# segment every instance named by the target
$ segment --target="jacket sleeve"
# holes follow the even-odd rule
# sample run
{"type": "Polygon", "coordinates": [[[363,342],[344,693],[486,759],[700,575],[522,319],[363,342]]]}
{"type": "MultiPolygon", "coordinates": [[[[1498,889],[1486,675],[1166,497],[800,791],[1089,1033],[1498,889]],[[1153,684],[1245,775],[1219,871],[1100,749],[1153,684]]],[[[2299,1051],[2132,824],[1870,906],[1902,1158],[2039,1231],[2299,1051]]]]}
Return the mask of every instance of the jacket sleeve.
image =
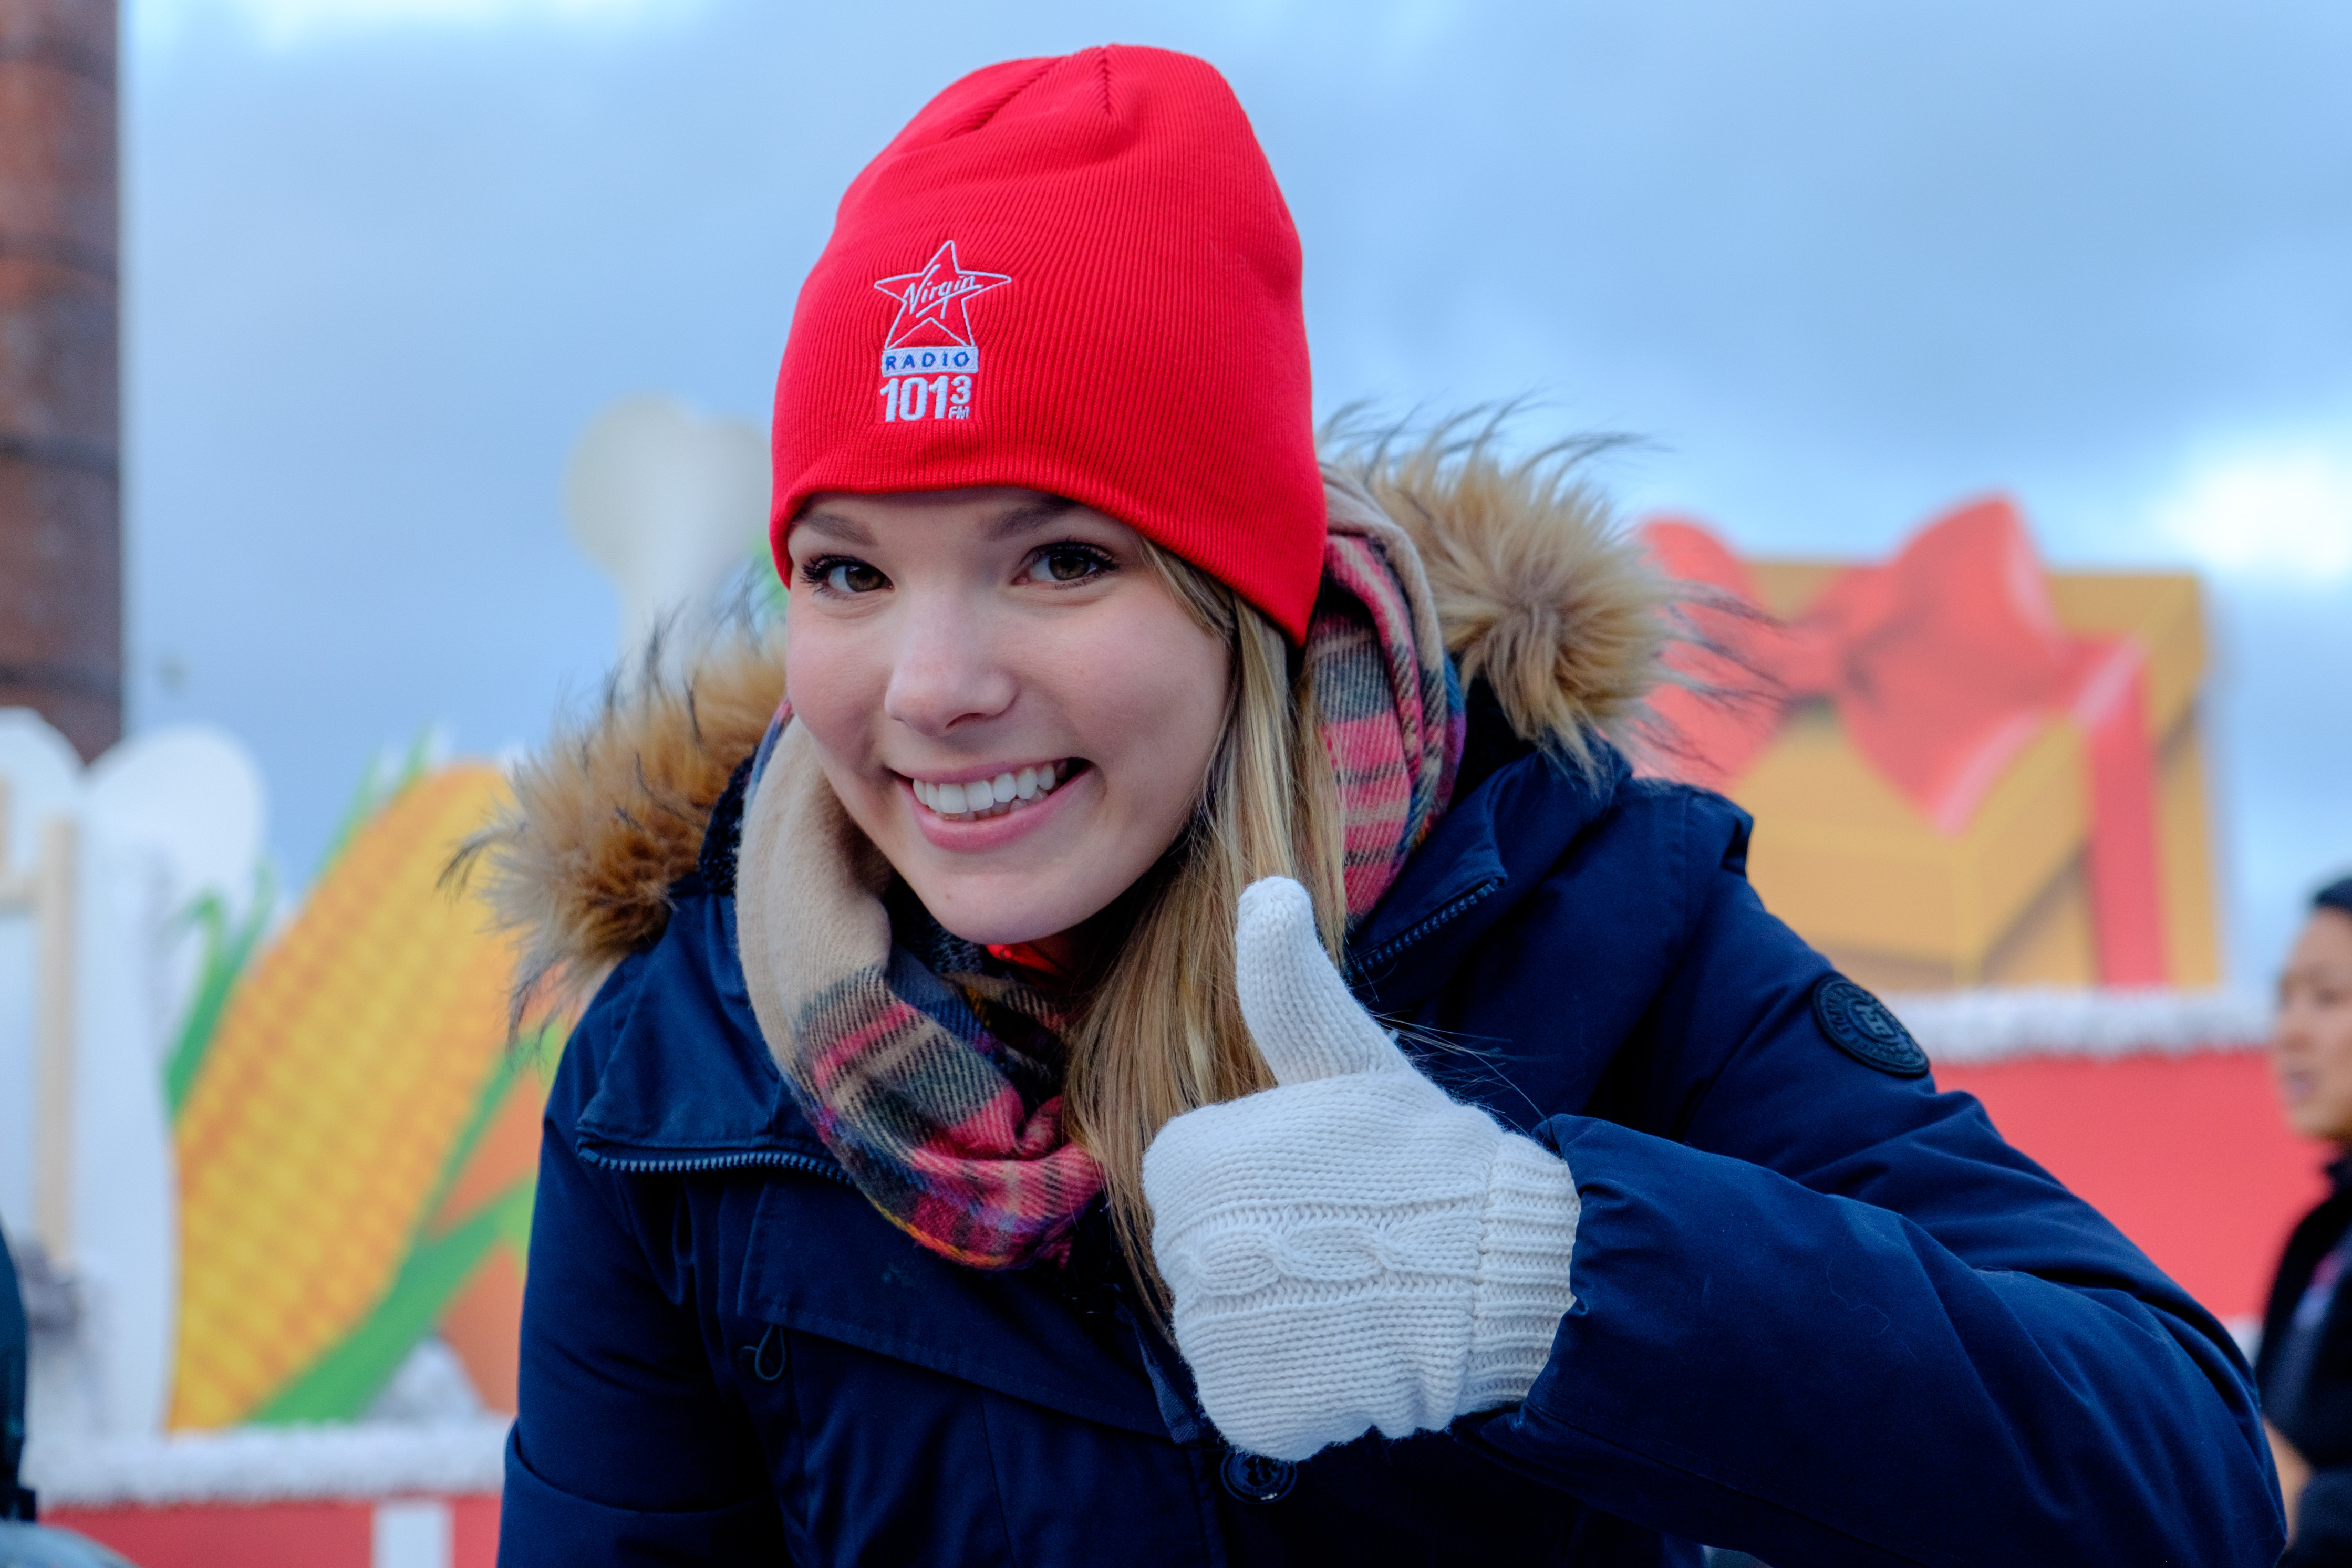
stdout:
{"type": "Polygon", "coordinates": [[[789,1561],[772,1490],[761,1468],[761,1443],[741,1412],[719,1397],[661,1217],[632,1208],[676,1194],[676,1178],[628,1178],[583,1165],[569,1130],[584,1099],[600,1019],[592,1008],[559,1068],[543,1136],[523,1311],[518,1419],[508,1447],[499,1559],[500,1568],[566,1568],[578,1563],[677,1564],[789,1561]]]}
{"type": "Polygon", "coordinates": [[[1549,1361],[1520,1407],[1475,1428],[1490,1452],[1604,1509],[1675,1534],[1790,1564],[2050,1563],[2271,1565],[2284,1544],[2274,1482],[2246,1366],[2224,1331],[2095,1212],[2001,1140],[1975,1100],[1870,1068],[1832,1045],[1812,1019],[1811,990],[1830,967],[1763,909],[1743,875],[1744,819],[1712,797],[1685,796],[1689,937],[1678,967],[1616,1073],[1626,1122],[1558,1115],[1540,1130],[1571,1166],[1584,1205],[1571,1265],[1577,1302],[1560,1326],[1549,1361]]]}

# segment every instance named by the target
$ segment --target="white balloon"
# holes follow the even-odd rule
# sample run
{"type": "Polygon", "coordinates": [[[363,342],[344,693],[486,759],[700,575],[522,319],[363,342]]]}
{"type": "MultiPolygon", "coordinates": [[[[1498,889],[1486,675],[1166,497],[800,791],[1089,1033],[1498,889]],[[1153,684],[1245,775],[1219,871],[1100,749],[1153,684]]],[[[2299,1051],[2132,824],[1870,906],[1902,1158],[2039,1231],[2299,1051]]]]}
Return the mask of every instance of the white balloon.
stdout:
{"type": "Polygon", "coordinates": [[[572,455],[566,475],[565,505],[572,538],[611,577],[621,598],[620,649],[625,657],[635,653],[661,618],[674,611],[703,606],[729,575],[753,557],[766,533],[770,467],[766,441],[745,421],[702,418],[671,399],[646,395],[615,403],[591,422],[572,455]]]}

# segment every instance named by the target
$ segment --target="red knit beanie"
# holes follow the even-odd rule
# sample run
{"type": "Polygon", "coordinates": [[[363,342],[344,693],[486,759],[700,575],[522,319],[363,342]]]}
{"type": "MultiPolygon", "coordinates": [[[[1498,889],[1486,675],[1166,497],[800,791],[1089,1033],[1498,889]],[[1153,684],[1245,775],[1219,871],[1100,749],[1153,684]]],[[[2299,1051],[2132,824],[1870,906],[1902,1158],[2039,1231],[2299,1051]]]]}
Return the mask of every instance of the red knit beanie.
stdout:
{"type": "Polygon", "coordinates": [[[1156,49],[1108,46],[1058,58],[1004,62],[971,74],[935,98],[847,189],[830,241],[800,293],[776,391],[772,544],[785,572],[784,538],[803,503],[814,492],[888,493],[990,485],[1024,486],[1072,498],[1121,521],[1224,582],[1301,642],[1318,589],[1325,533],[1295,226],[1243,110],[1218,71],[1199,58],[1156,49]]]}

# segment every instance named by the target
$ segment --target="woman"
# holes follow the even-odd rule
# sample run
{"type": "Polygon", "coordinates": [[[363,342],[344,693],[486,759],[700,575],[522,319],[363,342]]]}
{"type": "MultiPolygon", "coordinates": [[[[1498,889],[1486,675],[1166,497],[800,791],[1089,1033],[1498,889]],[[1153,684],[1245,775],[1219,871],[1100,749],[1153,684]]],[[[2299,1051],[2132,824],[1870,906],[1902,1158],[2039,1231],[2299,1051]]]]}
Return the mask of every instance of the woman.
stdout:
{"type": "Polygon", "coordinates": [[[2288,1242],[2269,1300],[2256,1372],[2293,1533],[2293,1545],[2284,1562],[2296,1568],[2352,1563],[2352,1317],[2337,1308],[2339,1280],[2352,1250],[2352,877],[2322,889],[2282,975],[2272,1057],[2289,1123],[2298,1134],[2337,1145],[2340,1157],[2328,1168],[2334,1192],[2302,1220],[2288,1242]]]}
{"type": "Polygon", "coordinates": [[[776,396],[773,546],[792,593],[782,668],[758,649],[713,653],[682,693],[650,683],[523,775],[518,815],[488,846],[541,972],[607,976],[572,1035],[548,1109],[502,1561],[861,1563],[1695,1563],[1702,1541],[1791,1563],[2270,1562],[2281,1527],[2246,1370],[2223,1331],[2096,1215],[2000,1141],[1973,1101],[1937,1094],[1902,1026],[1763,911],[1742,875],[1748,820],[1715,795],[1635,778],[1609,739],[1656,677],[1660,588],[1557,468],[1502,465],[1480,444],[1317,463],[1293,226],[1238,104],[1207,65],[1155,50],[1112,48],[985,68],[937,98],[853,184],[797,308],[776,396]]]}

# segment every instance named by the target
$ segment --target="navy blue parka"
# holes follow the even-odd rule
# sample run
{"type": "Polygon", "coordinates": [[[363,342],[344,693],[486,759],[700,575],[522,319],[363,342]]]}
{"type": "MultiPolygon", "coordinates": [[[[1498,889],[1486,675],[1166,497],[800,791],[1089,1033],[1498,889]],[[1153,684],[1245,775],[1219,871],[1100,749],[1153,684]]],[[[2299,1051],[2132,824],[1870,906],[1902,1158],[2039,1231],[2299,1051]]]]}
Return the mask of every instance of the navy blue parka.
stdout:
{"type": "Polygon", "coordinates": [[[986,1564],[1637,1564],[1696,1563],[1701,1542],[1801,1565],[2272,1564],[2283,1543],[2276,1492],[2247,1369],[2225,1331],[2095,1211],[2001,1139],[1977,1102],[1841,1047],[1815,1008],[1831,967],[1764,909],[1743,874],[1749,821],[1717,795],[1631,777],[1616,758],[1589,778],[1511,738],[1490,701],[1474,701],[1472,747],[1456,802],[1350,944],[1350,984],[1374,1012],[1463,1049],[1426,1052],[1423,1071],[1566,1158],[1584,1205],[1572,1264],[1578,1299],[1525,1403],[1398,1442],[1370,1436],[1289,1468],[1231,1452],[1199,1412],[1181,1360],[1139,1309],[1098,1215],[1084,1227],[1070,1267],[982,1273],[928,1253],[870,1208],[796,1112],[756,1027],[735,945],[733,861],[742,775],[713,817],[698,867],[672,888],[667,930],[610,975],[572,1037],[549,1103],[525,1303],[520,1416],[509,1450],[499,1558],[505,1568],[604,1563],[986,1564]]]}

